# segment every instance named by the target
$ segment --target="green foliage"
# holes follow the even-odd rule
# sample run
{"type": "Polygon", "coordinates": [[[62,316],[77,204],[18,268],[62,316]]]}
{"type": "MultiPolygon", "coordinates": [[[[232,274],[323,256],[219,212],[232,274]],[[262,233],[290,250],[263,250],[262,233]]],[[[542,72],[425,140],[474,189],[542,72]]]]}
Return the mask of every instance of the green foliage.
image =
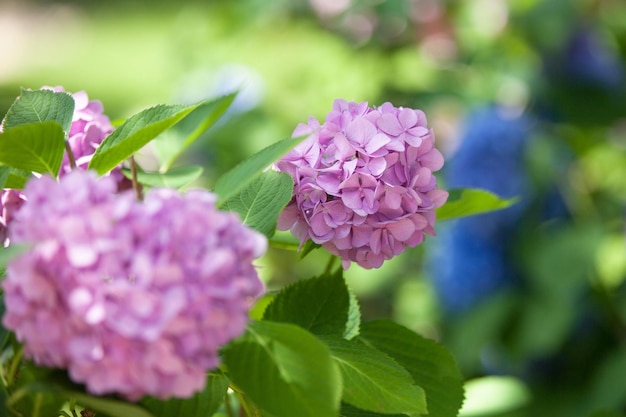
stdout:
{"type": "Polygon", "coordinates": [[[155,152],[161,163],[160,171],[165,172],[169,171],[173,164],[180,155],[224,114],[228,109],[236,96],[236,92],[213,100],[204,101],[178,123],[171,128],[164,131],[155,139],[154,144],[155,152]]]}
{"type": "Polygon", "coordinates": [[[3,123],[3,128],[6,131],[18,126],[41,123],[48,121],[57,122],[61,127],[67,138],[72,121],[75,104],[74,100],[70,94],[63,92],[54,92],[50,90],[40,90],[32,91],[23,89],[6,114],[3,123]]]}
{"type": "Polygon", "coordinates": [[[65,147],[63,130],[57,122],[50,121],[40,123],[20,125],[7,130],[0,134],[0,163],[18,169],[56,176],[60,168],[65,147]]]}
{"type": "Polygon", "coordinates": [[[340,271],[330,275],[325,275],[300,281],[284,288],[266,308],[263,319],[295,324],[317,335],[335,335],[342,336],[346,333],[349,311],[353,311],[351,323],[351,328],[355,327],[355,322],[359,323],[358,308],[351,308],[349,291],[340,271]]]}
{"type": "Polygon", "coordinates": [[[506,208],[516,203],[518,198],[502,199],[489,191],[477,189],[453,189],[449,191],[449,197],[446,204],[436,210],[438,220],[445,220],[473,215],[477,214],[506,208]]]}
{"type": "Polygon", "coordinates": [[[224,205],[234,196],[238,194],[257,178],[264,170],[299,143],[304,138],[288,138],[277,142],[256,153],[230,170],[219,178],[215,185],[214,191],[220,197],[219,205],[224,205]]]}
{"type": "Polygon", "coordinates": [[[272,236],[276,229],[276,220],[283,209],[288,204],[292,197],[294,183],[290,175],[285,173],[281,173],[274,171],[267,171],[258,176],[237,194],[232,196],[227,200],[221,202],[221,208],[230,211],[238,213],[244,224],[262,233],[268,237],[272,236]]]}
{"type": "Polygon", "coordinates": [[[218,374],[209,374],[207,378],[207,384],[204,390],[187,399],[172,399],[164,401],[153,398],[149,398],[142,401],[142,404],[151,412],[154,417],[168,417],[175,416],[198,417],[207,417],[211,416],[217,411],[224,400],[229,382],[225,376],[218,374]]]}
{"type": "Polygon", "coordinates": [[[329,348],[304,329],[291,324],[262,321],[249,324],[246,335],[232,343],[224,353],[224,359],[232,382],[258,407],[273,417],[292,417],[295,409],[301,417],[334,417],[338,414],[341,395],[341,376],[331,357],[329,348]]]}
{"type": "Polygon", "coordinates": [[[424,389],[428,404],[428,412],[430,417],[455,417],[463,402],[462,376],[459,371],[454,358],[444,346],[421,336],[400,325],[388,320],[378,320],[367,322],[362,324],[359,338],[372,346],[388,355],[407,370],[416,383],[424,389]]]}
{"type": "MultiPolygon", "coordinates": [[[[164,173],[158,172],[148,172],[140,170],[137,171],[137,179],[139,183],[151,187],[158,187],[181,188],[191,183],[200,177],[204,170],[201,166],[192,165],[191,165],[174,168],[164,173]]],[[[121,171],[128,179],[132,179],[132,174],[130,169],[125,168],[121,171]]]]}
{"type": "Polygon", "coordinates": [[[109,171],[131,156],[154,138],[183,119],[203,103],[191,105],[160,105],[146,109],[130,117],[107,137],[96,150],[89,164],[89,168],[96,170],[100,175],[109,171]]]}
{"type": "Polygon", "coordinates": [[[394,360],[379,350],[370,347],[357,340],[347,340],[336,337],[324,337],[323,339],[330,348],[332,356],[340,368],[343,379],[343,401],[361,409],[386,414],[400,413],[412,417],[428,413],[425,394],[422,388],[416,385],[410,374],[394,360]]]}

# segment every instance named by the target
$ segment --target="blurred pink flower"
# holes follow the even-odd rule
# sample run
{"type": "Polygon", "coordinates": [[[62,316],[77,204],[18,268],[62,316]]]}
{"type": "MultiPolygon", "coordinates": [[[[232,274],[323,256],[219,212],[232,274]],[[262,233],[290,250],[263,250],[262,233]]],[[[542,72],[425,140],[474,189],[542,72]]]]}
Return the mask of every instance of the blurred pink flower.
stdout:
{"type": "Polygon", "coordinates": [[[379,268],[383,262],[422,242],[425,234],[434,235],[435,209],[443,205],[449,193],[438,188],[433,172],[440,170],[444,162],[441,154],[434,146],[434,134],[427,126],[427,120],[423,111],[404,108],[397,108],[388,102],[377,108],[370,108],[366,102],[359,103],[336,100],[324,123],[320,124],[316,119],[310,118],[308,124],[299,124],[292,136],[310,135],[277,163],[276,169],[290,174],[295,182],[294,197],[279,218],[278,227],[282,230],[291,230],[302,244],[310,239],[341,258],[345,269],[353,261],[366,268],[379,268]]]}
{"type": "Polygon", "coordinates": [[[267,243],[265,237],[243,225],[235,214],[218,211],[214,205],[215,196],[207,191],[191,191],[183,195],[171,189],[151,189],[139,203],[130,190],[117,194],[115,180],[109,176],[98,179],[94,173],[76,170],[56,181],[48,176],[30,180],[24,191],[27,201],[15,215],[9,234],[14,244],[29,244],[33,247],[9,263],[3,286],[6,310],[2,323],[24,344],[24,355],[43,366],[66,368],[72,380],[84,384],[91,394],[118,393],[132,401],[147,395],[161,398],[190,396],[204,387],[208,370],[219,365],[218,349],[244,331],[251,303],[265,290],[251,262],[265,252],[267,243]]]}

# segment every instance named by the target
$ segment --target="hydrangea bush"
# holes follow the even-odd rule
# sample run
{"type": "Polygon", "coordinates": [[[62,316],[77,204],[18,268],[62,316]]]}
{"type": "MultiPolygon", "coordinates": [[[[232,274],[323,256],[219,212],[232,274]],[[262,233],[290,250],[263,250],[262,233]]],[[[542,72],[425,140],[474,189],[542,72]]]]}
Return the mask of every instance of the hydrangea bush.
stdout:
{"type": "Polygon", "coordinates": [[[59,88],[23,91],[3,119],[0,137],[0,177],[2,193],[2,265],[6,267],[2,282],[1,373],[0,402],[11,415],[54,416],[100,415],[132,417],[239,415],[285,417],[314,417],[400,415],[456,416],[463,401],[462,378],[448,349],[389,320],[362,321],[357,300],[344,281],[341,268],[324,270],[320,275],[294,283],[273,294],[265,294],[254,263],[274,240],[276,226],[294,231],[293,250],[310,239],[341,259],[345,269],[354,261],[365,268],[381,267],[386,260],[424,241],[424,234],[435,235],[435,221],[504,207],[511,203],[481,190],[456,190],[446,205],[447,192],[440,189],[433,174],[444,164],[423,112],[386,103],[379,107],[337,100],[323,125],[313,119],[295,129],[294,138],[281,140],[249,158],[218,179],[211,192],[202,188],[180,191],[203,173],[200,166],[171,167],[174,160],[230,107],[234,94],[190,105],[159,105],[135,114],[114,129],[98,101],[89,101],[85,93],[68,94],[59,88]],[[170,150],[157,173],[142,171],[132,155],[151,141],[170,150]]]}

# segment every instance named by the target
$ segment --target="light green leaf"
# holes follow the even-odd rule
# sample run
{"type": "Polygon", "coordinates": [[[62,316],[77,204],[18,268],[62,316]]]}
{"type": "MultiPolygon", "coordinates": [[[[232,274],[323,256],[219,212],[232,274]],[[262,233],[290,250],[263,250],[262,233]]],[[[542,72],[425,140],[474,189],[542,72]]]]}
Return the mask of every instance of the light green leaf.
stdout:
{"type": "Polygon", "coordinates": [[[232,93],[210,101],[205,101],[173,127],[163,132],[155,139],[154,144],[155,153],[161,163],[160,172],[168,172],[175,161],[182,153],[223,115],[232,103],[237,93],[232,93]]]}
{"type": "MultiPolygon", "coordinates": [[[[181,188],[191,183],[201,176],[203,172],[203,168],[201,166],[193,165],[176,167],[165,173],[138,171],[137,174],[137,179],[139,183],[151,187],[181,188]]],[[[125,168],[121,171],[127,178],[132,179],[132,174],[130,169],[125,168]]]]}
{"type": "Polygon", "coordinates": [[[146,109],[132,116],[106,138],[96,150],[88,168],[96,170],[100,175],[108,172],[160,134],[180,121],[203,103],[191,105],[160,105],[146,109]]]}
{"type": "Polygon", "coordinates": [[[64,137],[68,136],[72,121],[75,104],[73,97],[69,94],[64,92],[55,92],[51,90],[38,90],[34,91],[26,90],[22,90],[20,95],[10,107],[5,117],[3,124],[4,130],[6,131],[18,126],[51,121],[57,122],[65,133],[64,137]]]}
{"type": "Polygon", "coordinates": [[[2,165],[2,168],[7,169],[9,173],[3,186],[3,188],[22,189],[25,185],[32,175],[32,172],[22,170],[2,165]]]}
{"type": "Polygon", "coordinates": [[[142,404],[156,417],[171,417],[175,416],[196,417],[208,417],[213,415],[219,408],[223,402],[229,384],[229,380],[225,376],[217,374],[209,374],[207,380],[207,384],[204,390],[187,399],[179,399],[175,398],[165,401],[152,398],[143,399],[142,404]]]}
{"type": "Polygon", "coordinates": [[[0,189],[1,189],[5,188],[5,184],[9,177],[11,170],[11,168],[7,166],[1,165],[0,166],[0,189]]]}
{"type": "Polygon", "coordinates": [[[227,201],[246,187],[259,176],[270,165],[302,141],[304,137],[284,139],[269,146],[258,152],[239,164],[219,178],[215,185],[214,191],[220,198],[218,205],[221,205],[223,201],[227,201]]]}
{"type": "Polygon", "coordinates": [[[345,330],[343,336],[345,339],[349,340],[355,337],[360,333],[361,313],[360,308],[357,297],[352,290],[348,286],[349,298],[349,302],[348,319],[346,323],[345,330]]]}
{"type": "Polygon", "coordinates": [[[347,340],[336,337],[321,338],[326,342],[330,348],[332,356],[340,368],[344,383],[343,401],[361,409],[383,414],[405,414],[409,416],[417,416],[428,413],[424,390],[416,384],[410,374],[393,359],[382,352],[366,345],[357,340],[347,340]]]}
{"type": "Polygon", "coordinates": [[[400,365],[409,372],[415,382],[424,389],[428,403],[429,417],[455,417],[463,402],[463,379],[454,359],[448,350],[441,345],[431,340],[426,339],[406,328],[389,320],[377,320],[362,324],[359,339],[390,356],[400,365]]]}
{"type": "Polygon", "coordinates": [[[346,326],[350,304],[349,292],[342,275],[342,269],[331,275],[324,275],[299,281],[283,288],[266,308],[263,318],[267,320],[293,323],[317,335],[332,335],[343,336],[346,331],[346,326]]]}
{"type": "Polygon", "coordinates": [[[436,210],[437,220],[443,220],[468,216],[506,208],[516,203],[519,198],[502,199],[494,194],[485,190],[464,188],[466,189],[455,189],[449,190],[449,197],[446,203],[441,207],[436,210]]]}
{"type": "Polygon", "coordinates": [[[290,324],[261,321],[251,323],[245,336],[231,343],[224,352],[224,360],[232,380],[256,406],[272,417],[334,417],[338,416],[341,393],[341,376],[337,367],[330,355],[329,349],[310,333],[299,327],[290,324]]]}
{"type": "Polygon", "coordinates": [[[60,168],[65,148],[64,133],[58,122],[47,121],[40,123],[23,125],[11,128],[0,134],[0,163],[18,169],[56,176],[60,168]]]}
{"type": "Polygon", "coordinates": [[[220,208],[226,210],[238,213],[243,223],[265,235],[270,238],[275,232],[277,219],[280,213],[292,198],[293,188],[293,180],[289,174],[272,171],[267,171],[251,182],[237,194],[230,197],[226,200],[221,200],[220,208]]]}
{"type": "Polygon", "coordinates": [[[513,377],[491,376],[468,380],[465,386],[466,394],[467,398],[459,415],[465,417],[481,417],[487,415],[502,415],[518,409],[529,403],[531,399],[531,393],[523,382],[513,377]]]}

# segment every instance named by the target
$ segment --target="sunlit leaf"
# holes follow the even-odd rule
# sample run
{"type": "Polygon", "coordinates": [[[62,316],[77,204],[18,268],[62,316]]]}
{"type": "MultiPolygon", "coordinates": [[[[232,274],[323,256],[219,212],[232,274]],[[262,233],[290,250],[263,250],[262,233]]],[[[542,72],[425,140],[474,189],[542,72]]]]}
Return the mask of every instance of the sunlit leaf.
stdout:
{"type": "Polygon", "coordinates": [[[146,109],[130,117],[107,137],[103,141],[96,150],[89,164],[89,168],[96,170],[100,175],[109,171],[131,156],[145,145],[164,131],[174,125],[203,103],[191,105],[160,105],[146,109]]]}
{"type": "Polygon", "coordinates": [[[161,163],[160,172],[168,172],[172,165],[181,154],[225,113],[232,103],[237,93],[232,93],[219,98],[201,103],[197,108],[190,113],[174,126],[160,134],[154,141],[154,148],[157,156],[161,163]]]}
{"type": "Polygon", "coordinates": [[[0,163],[18,169],[56,176],[60,168],[65,148],[64,133],[58,122],[47,121],[41,123],[20,125],[7,130],[0,134],[0,163]]]}
{"type": "Polygon", "coordinates": [[[252,323],[245,336],[230,344],[223,354],[231,379],[257,407],[273,417],[334,417],[338,416],[341,393],[341,376],[337,367],[331,357],[329,349],[313,335],[300,327],[291,324],[262,321],[252,323]]]}
{"type": "Polygon", "coordinates": [[[246,187],[260,175],[269,166],[294,147],[305,138],[290,138],[282,140],[271,145],[258,152],[239,164],[219,178],[215,185],[214,190],[220,199],[220,203],[227,201],[246,187]]]}
{"type": "Polygon", "coordinates": [[[57,122],[65,133],[64,137],[68,136],[72,121],[75,104],[73,97],[69,94],[64,92],[55,92],[51,90],[22,90],[20,95],[10,107],[5,117],[3,124],[4,131],[7,131],[15,127],[25,125],[51,121],[57,122]]]}
{"type": "Polygon", "coordinates": [[[450,195],[446,203],[441,207],[436,210],[437,220],[444,220],[468,216],[506,208],[516,203],[518,198],[502,199],[489,191],[478,189],[466,189],[457,189],[449,190],[450,195]]]}
{"type": "Polygon", "coordinates": [[[465,384],[466,398],[465,402],[458,416],[467,417],[490,415],[499,415],[516,410],[525,405],[530,401],[531,394],[523,382],[513,377],[489,376],[470,380],[465,384]]]}
{"type": "MultiPolygon", "coordinates": [[[[191,165],[174,168],[165,173],[153,172],[137,171],[137,179],[139,183],[151,187],[181,188],[191,183],[200,177],[203,172],[202,166],[192,165],[191,165]]],[[[130,169],[123,168],[122,172],[127,178],[132,179],[132,174],[130,169]]]]}
{"type": "Polygon", "coordinates": [[[278,216],[291,199],[293,191],[293,181],[290,175],[274,171],[268,171],[263,173],[244,188],[237,194],[232,196],[225,200],[221,200],[221,208],[225,210],[232,211],[238,213],[244,224],[270,237],[274,234],[278,216]]]}

